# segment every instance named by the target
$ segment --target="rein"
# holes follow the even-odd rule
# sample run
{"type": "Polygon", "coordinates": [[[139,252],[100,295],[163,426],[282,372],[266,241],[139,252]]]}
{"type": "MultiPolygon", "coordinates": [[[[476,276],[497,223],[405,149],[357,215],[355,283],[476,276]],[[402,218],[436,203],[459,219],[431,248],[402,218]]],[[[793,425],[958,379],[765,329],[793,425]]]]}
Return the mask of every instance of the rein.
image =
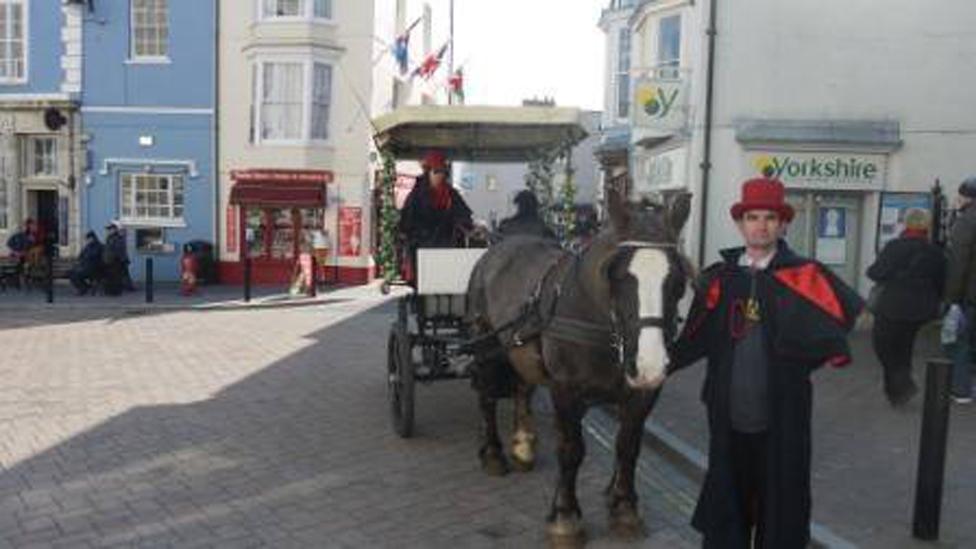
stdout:
{"type": "MultiPolygon", "coordinates": [[[[611,307],[609,327],[603,323],[597,323],[586,320],[553,314],[545,324],[542,333],[555,339],[573,343],[580,343],[594,347],[609,346],[616,358],[616,366],[632,375],[636,373],[636,358],[628,348],[627,339],[620,326],[617,316],[611,307]]],[[[616,245],[617,250],[641,249],[678,250],[677,244],[629,240],[616,245]]],[[[667,331],[668,323],[664,316],[638,317],[638,328],[651,327],[667,331]]],[[[556,295],[552,308],[554,312],[561,295],[561,284],[556,286],[556,295]]],[[[548,271],[541,281],[548,279],[548,271]]]]}

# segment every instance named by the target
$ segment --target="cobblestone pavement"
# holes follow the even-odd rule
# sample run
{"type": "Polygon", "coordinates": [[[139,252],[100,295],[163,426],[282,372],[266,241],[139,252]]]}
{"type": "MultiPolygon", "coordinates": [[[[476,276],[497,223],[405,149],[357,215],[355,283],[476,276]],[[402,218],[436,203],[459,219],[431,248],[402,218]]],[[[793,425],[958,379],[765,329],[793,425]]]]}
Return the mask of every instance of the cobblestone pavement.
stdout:
{"type": "MultiPolygon", "coordinates": [[[[538,471],[496,479],[482,475],[476,461],[477,412],[473,394],[463,381],[418,388],[417,438],[405,441],[392,434],[387,409],[385,379],[385,340],[393,309],[371,288],[337,292],[333,303],[294,309],[150,312],[62,310],[0,311],[0,547],[182,546],[253,547],[523,547],[544,545],[543,524],[552,492],[555,467],[550,422],[544,417],[538,471]]],[[[611,471],[607,424],[596,416],[589,424],[588,456],[580,477],[581,499],[592,546],[695,547],[699,540],[687,525],[695,487],[651,451],[643,452],[639,492],[650,535],[640,543],[622,543],[609,538],[600,493],[611,471]]]]}
{"type": "MultiPolygon", "coordinates": [[[[976,541],[973,519],[976,508],[976,405],[963,406],[953,405],[950,410],[950,428],[940,543],[923,543],[912,539],[911,533],[922,404],[922,393],[902,409],[892,409],[885,398],[881,386],[881,368],[870,347],[870,330],[857,330],[852,338],[854,364],[839,370],[825,369],[814,374],[814,403],[812,484],[813,492],[813,520],[860,547],[886,549],[933,547],[974,548],[976,541]]],[[[707,425],[703,407],[698,398],[705,368],[696,366],[670,379],[651,418],[683,441],[704,452],[707,447],[707,425]]],[[[915,347],[915,381],[924,389],[925,357],[938,356],[937,331],[933,325],[922,333],[915,347]]]]}

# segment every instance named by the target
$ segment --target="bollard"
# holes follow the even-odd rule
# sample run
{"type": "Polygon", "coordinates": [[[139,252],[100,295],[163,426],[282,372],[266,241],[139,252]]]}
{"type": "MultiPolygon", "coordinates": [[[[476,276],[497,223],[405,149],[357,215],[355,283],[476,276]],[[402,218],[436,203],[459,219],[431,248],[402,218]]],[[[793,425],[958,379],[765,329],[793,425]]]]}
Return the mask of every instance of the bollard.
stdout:
{"type": "Polygon", "coordinates": [[[45,283],[46,297],[47,304],[53,304],[54,300],[53,272],[54,266],[54,255],[48,252],[48,266],[45,283]]]}
{"type": "Polygon", "coordinates": [[[251,272],[252,266],[250,257],[246,257],[244,261],[244,302],[250,302],[251,296],[251,272]]]}
{"type": "Polygon", "coordinates": [[[318,269],[317,260],[314,254],[311,258],[311,275],[310,288],[308,293],[309,297],[316,297],[318,289],[318,269]]]}
{"type": "Polygon", "coordinates": [[[949,414],[949,390],[951,379],[952,363],[944,359],[930,359],[927,366],[916,487],[913,527],[913,536],[918,539],[930,541],[938,540],[939,534],[941,508],[947,445],[949,414]]]}
{"type": "Polygon", "coordinates": [[[153,257],[145,257],[145,299],[146,303],[152,303],[154,300],[154,288],[153,257]]]}

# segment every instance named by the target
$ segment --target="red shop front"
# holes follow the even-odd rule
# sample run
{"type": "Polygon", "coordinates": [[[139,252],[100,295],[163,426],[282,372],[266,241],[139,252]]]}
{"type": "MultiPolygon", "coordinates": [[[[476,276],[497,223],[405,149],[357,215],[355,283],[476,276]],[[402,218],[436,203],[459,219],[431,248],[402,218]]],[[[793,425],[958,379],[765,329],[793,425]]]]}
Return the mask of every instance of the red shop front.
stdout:
{"type": "Polygon", "coordinates": [[[326,186],[333,181],[333,172],[312,170],[252,169],[231,171],[232,185],[229,202],[227,246],[237,248],[239,261],[221,262],[221,280],[230,283],[243,283],[243,259],[250,256],[252,263],[252,284],[288,285],[297,257],[304,251],[314,253],[313,243],[323,241],[327,197],[326,186]]]}

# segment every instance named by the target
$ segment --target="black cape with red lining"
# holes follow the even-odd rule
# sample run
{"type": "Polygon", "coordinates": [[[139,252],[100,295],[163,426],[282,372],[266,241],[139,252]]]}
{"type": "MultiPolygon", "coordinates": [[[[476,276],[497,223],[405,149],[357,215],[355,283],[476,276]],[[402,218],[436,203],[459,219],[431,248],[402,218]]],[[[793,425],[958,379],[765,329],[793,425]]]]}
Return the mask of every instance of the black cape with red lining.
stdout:
{"type": "MultiPolygon", "coordinates": [[[[782,240],[768,269],[757,274],[756,289],[762,314],[762,326],[769,355],[769,412],[765,520],[765,546],[780,549],[805,548],[809,540],[811,427],[812,390],[810,373],[822,365],[844,366],[851,361],[847,337],[863,307],[863,300],[824,265],[795,255],[782,240]]],[[[744,521],[738,508],[731,466],[730,384],[734,342],[730,331],[731,307],[736,296],[748,295],[748,288],[737,287],[746,277],[736,276],[743,247],[722,251],[723,260],[705,270],[685,328],[671,350],[671,373],[707,357],[707,373],[701,396],[707,408],[710,433],[709,467],[692,523],[703,535],[705,548],[745,548],[744,521]]]]}

